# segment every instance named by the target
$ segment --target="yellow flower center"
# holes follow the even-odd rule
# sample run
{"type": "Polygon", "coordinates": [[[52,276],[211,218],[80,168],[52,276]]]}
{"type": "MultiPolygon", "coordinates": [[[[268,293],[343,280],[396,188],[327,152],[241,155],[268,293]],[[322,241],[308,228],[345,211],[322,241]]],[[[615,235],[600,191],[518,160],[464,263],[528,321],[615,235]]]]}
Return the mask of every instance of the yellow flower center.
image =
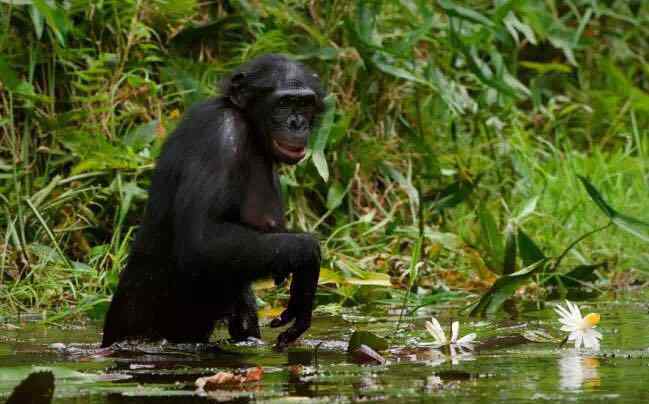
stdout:
{"type": "Polygon", "coordinates": [[[595,326],[599,323],[601,317],[600,314],[596,313],[591,313],[589,314],[583,318],[583,325],[588,328],[591,328],[595,326]]]}

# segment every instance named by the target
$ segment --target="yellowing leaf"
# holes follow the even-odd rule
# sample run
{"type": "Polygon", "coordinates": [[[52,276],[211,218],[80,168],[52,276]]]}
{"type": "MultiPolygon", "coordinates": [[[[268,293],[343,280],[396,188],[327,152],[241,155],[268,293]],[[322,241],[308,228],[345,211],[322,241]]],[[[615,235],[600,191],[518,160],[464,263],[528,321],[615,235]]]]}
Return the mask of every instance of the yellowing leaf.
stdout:
{"type": "Polygon", "coordinates": [[[345,278],[339,273],[332,270],[328,268],[321,268],[319,280],[318,284],[341,284],[345,282],[345,278]]]}
{"type": "Polygon", "coordinates": [[[347,278],[346,282],[353,285],[360,285],[369,286],[367,285],[376,286],[385,286],[389,287],[391,284],[389,275],[383,273],[379,273],[367,272],[365,278],[347,278]]]}

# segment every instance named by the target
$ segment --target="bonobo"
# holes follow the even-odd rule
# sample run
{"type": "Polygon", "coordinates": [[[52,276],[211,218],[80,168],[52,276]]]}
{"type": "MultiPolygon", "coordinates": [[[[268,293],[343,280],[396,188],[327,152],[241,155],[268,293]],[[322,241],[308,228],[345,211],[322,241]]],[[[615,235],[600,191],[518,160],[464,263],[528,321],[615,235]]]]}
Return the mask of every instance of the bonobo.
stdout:
{"type": "Polygon", "coordinates": [[[102,346],[125,340],[167,340],[171,342],[207,342],[218,320],[227,319],[230,336],[235,340],[260,336],[255,297],[251,288],[252,281],[264,277],[273,277],[279,283],[292,274],[289,299],[286,309],[270,323],[273,328],[293,323],[277,337],[277,346],[282,347],[298,338],[310,325],[320,266],[320,248],[317,240],[311,234],[286,231],[277,163],[296,164],[304,157],[308,138],[323,111],[323,91],[318,76],[301,64],[280,55],[264,55],[238,68],[222,85],[222,96],[193,106],[164,145],[153,175],[144,220],[137,233],[106,318],[102,346]]]}

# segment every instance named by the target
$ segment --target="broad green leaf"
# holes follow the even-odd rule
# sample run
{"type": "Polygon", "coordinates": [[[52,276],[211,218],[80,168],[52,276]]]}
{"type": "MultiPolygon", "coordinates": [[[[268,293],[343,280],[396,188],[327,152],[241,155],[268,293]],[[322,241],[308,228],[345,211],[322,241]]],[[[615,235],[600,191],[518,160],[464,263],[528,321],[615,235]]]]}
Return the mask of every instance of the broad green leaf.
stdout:
{"type": "Polygon", "coordinates": [[[487,251],[487,265],[493,270],[498,271],[503,268],[504,248],[504,241],[501,234],[498,229],[494,218],[484,205],[481,205],[478,211],[478,217],[481,229],[480,234],[480,241],[482,245],[487,251]]]}
{"type": "Polygon", "coordinates": [[[518,242],[519,255],[522,261],[524,267],[528,267],[540,261],[548,259],[545,255],[532,239],[521,229],[519,228],[517,232],[517,244],[518,242]]]}
{"type": "Polygon", "coordinates": [[[376,351],[382,351],[388,349],[389,345],[386,339],[380,337],[373,333],[366,331],[355,331],[352,335],[349,342],[347,353],[351,353],[358,349],[362,345],[366,345],[376,351]]]}
{"type": "Polygon", "coordinates": [[[585,283],[594,283],[598,278],[594,271],[601,268],[607,268],[608,265],[606,261],[597,264],[587,265],[581,265],[577,266],[566,274],[556,275],[547,280],[546,284],[552,285],[556,285],[558,281],[556,280],[560,279],[563,285],[568,288],[581,287],[585,283]]]}
{"type": "Polygon", "coordinates": [[[70,25],[64,8],[58,5],[54,2],[50,2],[43,0],[33,0],[33,4],[44,18],[48,26],[55,35],[61,46],[66,47],[66,34],[70,25]]]}
{"type": "Polygon", "coordinates": [[[545,259],[512,274],[504,275],[497,279],[490,289],[481,297],[471,310],[470,315],[473,316],[489,314],[493,314],[501,308],[504,302],[512,296],[516,290],[543,266],[545,259]]]}
{"type": "Polygon", "coordinates": [[[340,206],[344,198],[345,194],[345,190],[338,183],[334,183],[329,187],[327,195],[326,206],[327,210],[333,210],[340,206]]]}
{"type": "Polygon", "coordinates": [[[333,125],[335,113],[335,96],[329,95],[324,100],[326,111],[319,128],[315,135],[310,140],[311,158],[316,169],[323,180],[327,183],[329,176],[329,169],[324,155],[324,151],[327,144],[327,141],[333,125]]]}
{"type": "Polygon", "coordinates": [[[36,36],[40,40],[42,36],[44,29],[44,23],[45,21],[43,15],[39,12],[37,7],[33,6],[29,9],[36,36]]]}
{"type": "Polygon", "coordinates": [[[516,269],[517,246],[516,241],[516,228],[511,222],[507,227],[505,231],[506,236],[502,273],[506,275],[514,273],[516,269]]]}

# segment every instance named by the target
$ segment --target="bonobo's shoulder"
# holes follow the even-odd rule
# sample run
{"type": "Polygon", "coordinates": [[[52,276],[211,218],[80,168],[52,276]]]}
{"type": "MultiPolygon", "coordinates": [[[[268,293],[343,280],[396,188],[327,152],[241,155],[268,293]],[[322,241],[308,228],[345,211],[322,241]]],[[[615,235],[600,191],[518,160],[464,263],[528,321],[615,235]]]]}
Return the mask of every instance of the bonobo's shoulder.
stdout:
{"type": "Polygon", "coordinates": [[[246,130],[246,123],[243,114],[238,110],[227,103],[221,98],[215,98],[195,104],[189,108],[185,115],[184,121],[188,121],[198,123],[205,125],[216,124],[224,128],[242,130],[246,130]]]}
{"type": "Polygon", "coordinates": [[[191,148],[200,144],[212,149],[216,147],[221,148],[237,149],[241,148],[247,137],[248,128],[242,113],[229,105],[220,98],[215,98],[192,105],[186,112],[181,122],[171,136],[170,143],[175,143],[191,148]]]}

